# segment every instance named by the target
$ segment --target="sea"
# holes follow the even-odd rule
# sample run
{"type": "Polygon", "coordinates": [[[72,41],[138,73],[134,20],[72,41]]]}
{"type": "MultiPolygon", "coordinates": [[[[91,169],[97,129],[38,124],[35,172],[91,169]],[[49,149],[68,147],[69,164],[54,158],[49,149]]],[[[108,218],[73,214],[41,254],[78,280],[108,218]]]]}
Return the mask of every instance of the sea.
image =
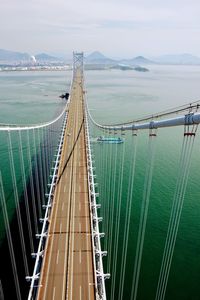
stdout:
{"type": "MultiPolygon", "coordinates": [[[[125,270],[124,291],[120,299],[131,299],[131,291],[138,230],[139,224],[149,147],[149,131],[143,131],[137,133],[137,147],[135,175],[130,164],[133,151],[133,138],[132,133],[128,133],[124,136],[118,133],[126,142],[118,146],[114,145],[94,145],[97,180],[99,184],[100,197],[98,201],[102,202],[102,207],[99,212],[104,218],[100,227],[107,235],[102,243],[102,248],[107,246],[108,255],[104,262],[104,270],[112,275],[106,282],[107,298],[112,300],[120,298],[119,288],[122,260],[125,214],[128,203],[128,184],[130,176],[134,176],[133,185],[133,191],[127,255],[125,270]],[[121,182],[122,186],[117,257],[117,262],[115,272],[113,260],[116,246],[115,234],[118,222],[115,217],[118,208],[119,194],[117,189],[121,182]],[[124,150],[124,157],[123,170],[119,169],[124,150]],[[111,201],[114,187],[115,195],[114,203],[111,201]],[[115,162],[117,166],[116,177],[112,176],[114,174],[115,162]],[[117,150],[117,162],[113,159],[117,150]],[[110,165],[108,161],[108,157],[112,158],[110,165]],[[115,280],[115,285],[110,286],[115,280]]],[[[91,115],[98,123],[107,124],[117,123],[134,120],[143,116],[150,115],[199,100],[200,96],[199,84],[200,80],[200,66],[169,66],[153,65],[148,67],[150,72],[138,72],[131,70],[94,70],[85,72],[85,93],[91,115]]],[[[158,129],[155,144],[155,157],[149,205],[139,280],[137,299],[142,300],[150,300],[155,298],[159,274],[176,184],[180,163],[180,156],[183,142],[184,128],[158,129]]],[[[29,124],[35,124],[53,119],[63,109],[63,103],[59,95],[69,90],[72,75],[70,71],[18,71],[14,72],[0,72],[0,123],[29,124]]],[[[199,279],[200,269],[200,188],[199,181],[200,159],[200,137],[197,130],[182,213],[171,266],[165,299],[195,300],[200,299],[199,279]]],[[[4,224],[1,219],[0,226],[1,237],[0,248],[6,238],[4,233],[4,224]]],[[[93,128],[92,138],[105,134],[93,128]]],[[[8,218],[11,223],[15,215],[12,208],[8,218]]],[[[4,156],[0,155],[0,164],[4,156]]],[[[3,259],[1,256],[0,263],[1,268],[3,259]]]]}

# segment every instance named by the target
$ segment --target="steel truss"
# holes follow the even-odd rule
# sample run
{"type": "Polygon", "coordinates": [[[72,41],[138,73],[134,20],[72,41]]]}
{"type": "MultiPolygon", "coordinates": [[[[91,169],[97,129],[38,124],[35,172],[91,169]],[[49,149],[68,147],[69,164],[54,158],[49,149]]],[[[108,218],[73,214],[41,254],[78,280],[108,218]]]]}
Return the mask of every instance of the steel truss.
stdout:
{"type": "Polygon", "coordinates": [[[83,52],[73,52],[73,77],[77,76],[76,75],[76,73],[78,70],[81,74],[82,76],[83,72],[83,52]]]}

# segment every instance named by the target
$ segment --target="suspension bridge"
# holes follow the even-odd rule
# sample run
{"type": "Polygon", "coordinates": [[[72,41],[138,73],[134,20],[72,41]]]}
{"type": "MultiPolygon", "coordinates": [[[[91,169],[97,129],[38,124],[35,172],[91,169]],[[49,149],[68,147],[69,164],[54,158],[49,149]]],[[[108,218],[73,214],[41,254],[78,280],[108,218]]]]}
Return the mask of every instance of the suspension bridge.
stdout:
{"type": "MultiPolygon", "coordinates": [[[[153,181],[156,165],[156,149],[159,142],[159,128],[181,128],[179,133],[181,144],[178,159],[173,163],[177,168],[171,190],[167,192],[167,197],[171,197],[170,210],[165,227],[159,263],[156,270],[151,265],[150,276],[155,278],[148,299],[171,299],[169,279],[187,190],[191,166],[195,152],[195,144],[198,139],[198,126],[200,122],[199,101],[173,109],[128,122],[102,125],[95,121],[88,105],[84,83],[84,72],[83,53],[73,53],[73,73],[70,90],[70,96],[60,115],[50,122],[34,125],[0,124],[2,159],[0,174],[0,215],[4,230],[0,235],[6,242],[2,248],[7,256],[6,268],[9,275],[9,281],[4,267],[0,271],[0,299],[73,299],[144,299],[141,293],[145,282],[142,262],[145,258],[145,239],[147,239],[149,209],[154,187],[158,190],[158,183],[153,181]],[[144,167],[144,172],[138,171],[139,139],[141,132],[148,132],[148,141],[141,148],[146,151],[144,167]],[[118,134],[121,138],[122,144],[113,142],[118,134]],[[141,189],[138,203],[136,203],[136,190],[141,189]],[[13,228],[11,223],[13,217],[16,221],[13,228]],[[132,217],[137,210],[136,221],[132,217]],[[106,137],[103,142],[98,136],[106,137]],[[134,243],[130,242],[132,234],[134,243]]],[[[158,252],[156,241],[151,240],[154,250],[158,252]]],[[[4,260],[1,254],[1,267],[4,260]]]]}

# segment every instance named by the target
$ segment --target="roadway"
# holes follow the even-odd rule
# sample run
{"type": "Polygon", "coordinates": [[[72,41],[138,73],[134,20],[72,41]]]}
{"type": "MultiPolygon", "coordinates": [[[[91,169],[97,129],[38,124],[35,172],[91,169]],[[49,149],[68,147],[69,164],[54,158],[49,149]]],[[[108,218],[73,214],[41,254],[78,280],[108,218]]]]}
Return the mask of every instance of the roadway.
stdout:
{"type": "Polygon", "coordinates": [[[58,175],[64,170],[59,182],[56,187],[53,202],[49,223],[49,228],[41,272],[37,298],[39,300],[44,300],[84,299],[91,300],[95,299],[94,275],[92,245],[91,234],[89,205],[88,184],[86,157],[85,130],[83,125],[77,142],[66,168],[64,169],[65,164],[76,140],[83,121],[84,114],[82,80],[80,74],[77,74],[73,83],[71,93],[71,101],[69,105],[69,110],[67,124],[58,175]]]}

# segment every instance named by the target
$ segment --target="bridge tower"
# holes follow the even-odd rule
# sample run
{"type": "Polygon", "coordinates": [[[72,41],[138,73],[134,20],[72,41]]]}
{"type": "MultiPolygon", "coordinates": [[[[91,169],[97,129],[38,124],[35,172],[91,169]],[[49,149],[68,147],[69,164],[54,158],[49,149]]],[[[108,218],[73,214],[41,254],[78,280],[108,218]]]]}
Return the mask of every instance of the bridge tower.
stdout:
{"type": "Polygon", "coordinates": [[[76,72],[78,71],[82,74],[80,75],[83,75],[83,56],[84,58],[83,52],[73,52],[73,75],[76,76],[76,72]]]}

